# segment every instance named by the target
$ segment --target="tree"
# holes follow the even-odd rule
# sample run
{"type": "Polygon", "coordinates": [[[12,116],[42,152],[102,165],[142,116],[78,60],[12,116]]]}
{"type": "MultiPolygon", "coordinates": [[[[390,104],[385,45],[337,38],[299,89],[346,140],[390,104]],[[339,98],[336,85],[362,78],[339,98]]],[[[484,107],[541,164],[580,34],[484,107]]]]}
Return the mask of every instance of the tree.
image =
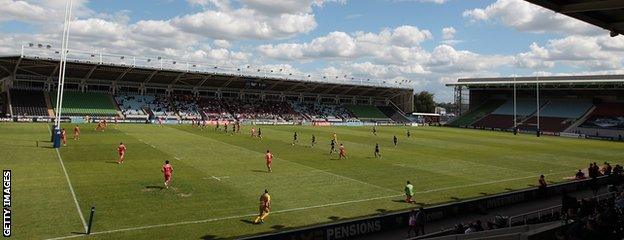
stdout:
{"type": "Polygon", "coordinates": [[[423,91],[414,95],[414,107],[417,112],[424,113],[434,113],[435,109],[435,103],[433,99],[434,98],[434,94],[426,91],[423,91]]]}

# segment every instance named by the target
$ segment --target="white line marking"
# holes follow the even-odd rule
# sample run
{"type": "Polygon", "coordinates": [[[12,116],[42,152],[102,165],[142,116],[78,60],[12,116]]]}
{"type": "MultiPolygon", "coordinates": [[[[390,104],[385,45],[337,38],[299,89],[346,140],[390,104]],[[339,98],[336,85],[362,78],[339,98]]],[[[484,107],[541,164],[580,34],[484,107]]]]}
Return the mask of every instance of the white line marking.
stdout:
{"type": "Polygon", "coordinates": [[[307,168],[311,169],[314,171],[316,171],[331,175],[337,177],[353,181],[374,187],[380,189],[393,192],[401,192],[399,191],[398,191],[373,184],[359,180],[344,176],[340,175],[327,171],[319,169],[302,164],[288,160],[283,159],[279,158],[275,158],[283,161],[288,162],[307,168]]]}
{"type": "Polygon", "coordinates": [[[178,160],[182,160],[176,156],[175,155],[174,159],[178,160]]]}
{"type": "MultiPolygon", "coordinates": [[[[152,225],[129,228],[120,229],[96,232],[92,232],[91,235],[96,235],[120,232],[131,231],[154,228],[193,224],[210,222],[233,219],[256,216],[257,212],[252,214],[240,215],[227,217],[189,221],[185,221],[172,223],[152,225]]],[[[311,209],[342,205],[370,201],[371,201],[404,196],[403,194],[398,194],[400,195],[385,196],[365,199],[355,200],[333,203],[311,206],[274,211],[271,213],[283,213],[299,211],[311,209]]],[[[466,187],[490,184],[525,179],[537,176],[531,176],[529,177],[516,178],[493,181],[457,186],[448,187],[423,191],[415,192],[420,194],[466,187]]],[[[47,239],[52,240],[74,238],[86,236],[87,235],[74,235],[70,236],[67,236],[47,239]]],[[[570,171],[563,172],[560,172],[548,174],[543,175],[551,175],[565,173],[570,171]]],[[[211,178],[203,178],[207,180],[211,178]]]]}
{"type": "MultiPolygon", "coordinates": [[[[217,218],[207,219],[192,221],[186,221],[170,223],[144,226],[112,230],[95,232],[92,232],[91,235],[96,235],[113,233],[120,232],[140,230],[153,228],[174,226],[181,225],[195,224],[202,223],[225,220],[257,216],[257,213],[252,213],[248,214],[242,215],[217,218]]],[[[272,211],[273,214],[291,212],[334,206],[377,200],[398,197],[404,195],[393,195],[391,196],[386,196],[363,199],[332,203],[320,205],[311,206],[288,209],[275,211],[272,211]]],[[[54,238],[50,238],[47,240],[53,240],[74,238],[87,236],[85,235],[71,235],[73,236],[67,236],[54,238]]]]}
{"type": "Polygon", "coordinates": [[[152,147],[152,148],[156,148],[154,145],[150,144],[148,145],[152,147]]]}
{"type": "MultiPolygon", "coordinates": [[[[532,178],[536,178],[536,180],[539,176],[534,175],[534,176],[521,177],[508,179],[499,180],[484,182],[477,183],[465,185],[447,187],[441,188],[422,191],[416,191],[413,193],[420,193],[418,194],[427,193],[448,190],[459,188],[469,187],[499,183],[512,181],[525,179],[532,178]]],[[[546,176],[550,175],[553,175],[571,172],[569,171],[561,171],[563,172],[558,172],[546,174],[542,174],[546,176]]]]}
{"type": "Polygon", "coordinates": [[[60,163],[61,165],[71,193],[76,206],[76,209],[79,215],[83,225],[85,232],[87,232],[87,225],[84,217],[81,211],[80,206],[78,202],[72,185],[62,159],[58,150],[59,149],[55,149],[60,163]]]}
{"type": "Polygon", "coordinates": [[[218,180],[216,181],[221,181],[221,179],[217,177],[213,176],[211,176],[212,178],[218,180]]]}

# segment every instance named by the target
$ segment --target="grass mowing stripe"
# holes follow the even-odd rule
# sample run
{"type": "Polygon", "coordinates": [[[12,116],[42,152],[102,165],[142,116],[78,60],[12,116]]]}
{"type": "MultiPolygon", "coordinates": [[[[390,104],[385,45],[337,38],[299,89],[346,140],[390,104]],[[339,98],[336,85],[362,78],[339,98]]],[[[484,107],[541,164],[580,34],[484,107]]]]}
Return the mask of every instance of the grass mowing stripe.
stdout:
{"type": "Polygon", "coordinates": [[[87,232],[87,228],[88,228],[84,217],[82,213],[81,209],[76,197],[75,193],[64,164],[61,156],[57,147],[56,151],[59,161],[61,165],[66,179],[76,207],[76,209],[79,215],[83,225],[85,232],[87,232]]]}
{"type": "MultiPolygon", "coordinates": [[[[311,169],[314,171],[316,171],[337,177],[356,182],[373,187],[387,191],[395,192],[401,192],[391,189],[387,188],[366,182],[345,176],[344,176],[320,169],[303,164],[292,161],[277,157],[275,157],[275,159],[301,166],[305,168],[311,169]]],[[[241,149],[258,153],[262,154],[264,153],[260,152],[240,146],[225,142],[218,139],[210,138],[213,140],[221,143],[227,145],[241,149]]],[[[201,136],[206,137],[205,135],[200,135],[193,132],[186,131],[178,129],[179,128],[170,128],[175,130],[201,136]]]]}
{"type": "MultiPolygon", "coordinates": [[[[88,229],[87,225],[79,204],[76,197],[75,193],[64,164],[62,158],[59,153],[58,148],[55,148],[57,155],[66,179],[76,207],[78,213],[82,222],[85,232],[86,233],[88,229]]],[[[46,124],[47,128],[48,128],[48,132],[52,133],[50,126],[51,125],[46,124]]]]}
{"type": "MultiPolygon", "coordinates": [[[[172,223],[152,225],[137,227],[96,232],[90,233],[93,235],[106,234],[118,232],[139,230],[153,228],[173,226],[181,225],[194,224],[217,221],[248,217],[256,216],[257,213],[242,215],[217,218],[207,219],[192,221],[187,221],[172,223]]],[[[371,201],[403,196],[403,194],[398,194],[396,195],[386,196],[363,199],[332,203],[303,207],[281,210],[271,212],[274,214],[281,213],[285,213],[319,208],[343,205],[347,204],[371,201]]],[[[527,177],[506,179],[466,185],[448,187],[416,192],[415,193],[421,194],[467,187],[477,186],[490,184],[511,181],[520,180],[530,178],[536,176],[529,176],[527,177]]],[[[56,240],[80,237],[85,235],[72,235],[74,236],[69,236],[47,239],[50,240],[56,240]]],[[[552,175],[565,173],[569,171],[561,172],[546,174],[543,175],[552,175]]],[[[212,177],[216,179],[213,175],[212,177]]]]}

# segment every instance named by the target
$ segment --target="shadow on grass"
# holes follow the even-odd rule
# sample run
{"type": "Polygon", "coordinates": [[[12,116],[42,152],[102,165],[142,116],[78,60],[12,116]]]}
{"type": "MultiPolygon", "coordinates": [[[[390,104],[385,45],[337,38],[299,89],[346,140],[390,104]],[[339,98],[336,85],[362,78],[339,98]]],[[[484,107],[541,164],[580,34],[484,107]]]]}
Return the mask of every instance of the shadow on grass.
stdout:
{"type": "Polygon", "coordinates": [[[255,169],[257,170],[251,170],[252,172],[267,173],[269,172],[265,170],[259,170],[255,169]]]}
{"type": "Polygon", "coordinates": [[[327,218],[333,221],[337,221],[341,219],[340,217],[336,216],[331,216],[327,218]]]}
{"type": "Polygon", "coordinates": [[[490,195],[488,193],[484,192],[480,192],[480,194],[485,196],[490,195]]]}
{"type": "Polygon", "coordinates": [[[387,213],[389,211],[385,209],[376,209],[377,212],[383,213],[387,213]]]}
{"type": "Polygon", "coordinates": [[[273,229],[278,230],[280,230],[286,228],[286,226],[282,225],[275,225],[270,227],[273,229]]]}
{"type": "Polygon", "coordinates": [[[118,164],[118,162],[114,161],[107,161],[104,163],[118,164]]]}
{"type": "Polygon", "coordinates": [[[253,221],[246,219],[242,219],[239,221],[250,224],[254,224],[253,221]]]}
{"type": "Polygon", "coordinates": [[[207,240],[222,239],[224,238],[220,238],[214,235],[203,235],[205,236],[200,237],[200,239],[207,240]]]}
{"type": "Polygon", "coordinates": [[[460,201],[463,199],[456,197],[453,196],[449,198],[452,199],[454,201],[460,201]]]}
{"type": "Polygon", "coordinates": [[[159,189],[161,190],[165,188],[162,186],[150,185],[152,186],[147,186],[144,188],[149,189],[159,189]]]}
{"type": "Polygon", "coordinates": [[[80,235],[86,235],[86,232],[71,232],[71,234],[80,235]]]}
{"type": "Polygon", "coordinates": [[[515,190],[510,188],[506,188],[504,190],[509,191],[513,191],[515,190]]]}

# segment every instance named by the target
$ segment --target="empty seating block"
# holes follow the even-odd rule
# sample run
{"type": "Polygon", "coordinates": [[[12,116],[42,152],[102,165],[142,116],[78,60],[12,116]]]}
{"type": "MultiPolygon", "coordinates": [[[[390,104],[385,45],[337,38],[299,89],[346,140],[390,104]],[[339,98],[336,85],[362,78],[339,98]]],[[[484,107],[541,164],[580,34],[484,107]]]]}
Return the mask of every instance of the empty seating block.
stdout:
{"type": "MultiPolygon", "coordinates": [[[[91,93],[69,92],[65,92],[63,95],[62,116],[69,116],[117,116],[117,111],[116,107],[111,100],[110,95],[103,93],[91,93]]],[[[56,107],[56,97],[53,93],[51,96],[53,106],[56,107]]]]}
{"type": "Polygon", "coordinates": [[[506,115],[490,114],[474,123],[472,125],[477,127],[492,128],[504,129],[508,129],[512,128],[514,124],[513,121],[513,116],[511,115],[506,115]]]}
{"type": "Polygon", "coordinates": [[[11,89],[11,103],[14,115],[19,116],[49,116],[46,105],[44,91],[25,90],[11,89]]]}
{"type": "Polygon", "coordinates": [[[386,121],[390,120],[388,116],[387,116],[376,107],[374,106],[351,105],[350,105],[346,107],[358,118],[361,119],[370,119],[375,120],[386,121]]]}
{"type": "Polygon", "coordinates": [[[505,102],[502,100],[491,100],[473,109],[475,110],[471,109],[471,111],[458,118],[448,125],[457,127],[462,126],[466,126],[470,125],[477,120],[489,114],[501,106],[505,102]]]}

